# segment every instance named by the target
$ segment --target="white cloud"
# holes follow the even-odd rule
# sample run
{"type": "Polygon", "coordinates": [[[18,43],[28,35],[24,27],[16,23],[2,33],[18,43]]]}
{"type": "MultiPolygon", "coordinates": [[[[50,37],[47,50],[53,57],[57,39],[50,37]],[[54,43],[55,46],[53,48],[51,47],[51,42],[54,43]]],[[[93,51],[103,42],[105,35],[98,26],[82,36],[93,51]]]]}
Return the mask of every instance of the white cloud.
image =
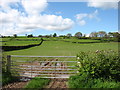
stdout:
{"type": "Polygon", "coordinates": [[[40,14],[43,10],[44,12],[44,10],[47,6],[47,0],[23,0],[21,1],[23,6],[28,14],[31,15],[39,15],[39,12],[40,14]]]}
{"type": "Polygon", "coordinates": [[[72,20],[67,18],[65,19],[62,18],[62,16],[50,15],[40,15],[39,17],[33,16],[32,16],[25,18],[21,17],[21,21],[19,22],[22,22],[18,24],[20,28],[21,27],[25,29],[40,29],[38,28],[49,30],[65,30],[70,29],[73,24],[73,21],[72,20]]]}
{"type": "Polygon", "coordinates": [[[0,2],[0,6],[5,9],[8,10],[6,9],[10,9],[10,7],[8,7],[9,4],[19,2],[21,0],[1,0],[0,2]]]}
{"type": "Polygon", "coordinates": [[[78,24],[82,26],[86,24],[86,19],[96,19],[97,21],[101,20],[96,16],[98,15],[98,11],[96,10],[92,13],[88,13],[90,14],[85,13],[81,13],[76,15],[76,19],[78,23],[78,24]]]}
{"type": "Polygon", "coordinates": [[[81,20],[77,23],[82,26],[86,24],[86,21],[85,20],[81,20]]]}
{"type": "Polygon", "coordinates": [[[61,31],[66,30],[71,29],[74,23],[71,19],[67,18],[63,18],[62,16],[52,15],[42,15],[41,12],[45,10],[44,9],[47,7],[47,3],[46,0],[28,0],[30,1],[26,0],[20,0],[22,1],[16,0],[12,0],[10,3],[9,0],[7,0],[8,1],[4,2],[5,6],[6,4],[5,9],[3,5],[0,5],[2,7],[0,11],[0,18],[1,16],[0,21],[2,21],[0,24],[1,25],[0,28],[0,33],[3,35],[8,35],[19,34],[23,33],[30,32],[37,29],[53,30],[57,30],[61,31]],[[16,9],[11,8],[9,5],[11,3],[13,4],[17,2],[22,3],[22,5],[26,12],[21,12],[16,9]],[[27,13],[27,16],[23,14],[27,13]],[[4,11],[6,12],[3,12],[4,11]]]}
{"type": "Polygon", "coordinates": [[[76,17],[76,19],[80,20],[83,19],[83,18],[88,16],[88,14],[77,14],[76,17]]]}
{"type": "Polygon", "coordinates": [[[118,1],[120,0],[108,0],[110,1],[102,0],[88,0],[88,6],[91,7],[99,8],[106,9],[113,9],[111,8],[116,9],[118,8],[118,1]]]}

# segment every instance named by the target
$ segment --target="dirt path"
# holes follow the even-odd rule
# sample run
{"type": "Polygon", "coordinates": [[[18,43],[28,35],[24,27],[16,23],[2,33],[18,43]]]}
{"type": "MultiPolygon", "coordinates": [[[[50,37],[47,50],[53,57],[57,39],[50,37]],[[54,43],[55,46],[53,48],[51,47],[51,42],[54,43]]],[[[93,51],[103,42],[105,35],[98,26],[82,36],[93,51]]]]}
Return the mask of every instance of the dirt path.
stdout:
{"type": "MultiPolygon", "coordinates": [[[[68,87],[67,83],[68,79],[61,78],[59,79],[51,79],[51,81],[48,86],[44,87],[47,88],[51,89],[54,88],[56,90],[63,89],[67,89],[68,87]]],[[[64,67],[67,65],[64,63],[60,63],[60,68],[63,69],[68,69],[64,67]]],[[[57,63],[56,62],[56,64],[57,64],[57,63]]]]}
{"type": "Polygon", "coordinates": [[[2,87],[3,90],[9,89],[13,90],[12,89],[24,88],[25,86],[28,82],[13,82],[15,83],[11,83],[2,87]]]}
{"type": "MultiPolygon", "coordinates": [[[[53,63],[52,61],[58,61],[58,59],[48,59],[50,60],[46,60],[46,62],[38,63],[40,62],[36,61],[31,64],[32,63],[25,63],[21,65],[20,64],[21,68],[27,68],[22,70],[24,71],[23,75],[24,77],[24,75],[28,77],[42,77],[40,74],[45,74],[47,73],[42,73],[42,71],[47,71],[51,73],[48,73],[48,76],[51,77],[59,77],[61,78],[51,79],[51,81],[48,86],[47,86],[43,88],[48,88],[52,89],[53,88],[57,90],[58,89],[62,88],[66,88],[66,89],[68,88],[67,83],[68,79],[64,77],[69,77],[67,76],[63,73],[61,72],[68,72],[68,71],[64,69],[69,69],[65,66],[67,66],[67,64],[63,62],[57,62],[53,63]],[[28,68],[32,65],[35,67],[32,68],[33,74],[32,72],[32,76],[31,76],[31,72],[27,72],[27,71],[31,71],[31,68],[28,68]],[[39,72],[34,72],[34,71],[38,71],[39,72]],[[49,70],[44,70],[47,69],[49,70]],[[51,67],[52,66],[54,67],[51,67]],[[36,75],[33,75],[34,74],[36,75]],[[40,75],[37,75],[38,74],[40,75]]],[[[3,87],[4,88],[8,88],[6,89],[13,88],[22,88],[29,82],[16,82],[11,84],[10,84],[3,87]]]]}
{"type": "MultiPolygon", "coordinates": [[[[67,89],[68,88],[67,83],[68,80],[66,79],[51,79],[51,81],[48,86],[44,87],[45,89],[48,88],[50,89],[55,88],[53,89],[58,90],[64,88],[65,89],[66,88],[67,89]]],[[[16,82],[6,85],[4,87],[3,86],[1,90],[10,89],[21,89],[25,87],[25,84],[26,86],[28,82],[16,82]]],[[[44,89],[43,88],[43,90],[44,90],[44,89]]]]}
{"type": "Polygon", "coordinates": [[[47,88],[52,89],[53,88],[57,88],[55,90],[62,88],[68,88],[67,83],[68,80],[66,79],[52,79],[48,86],[44,87],[47,88]]]}

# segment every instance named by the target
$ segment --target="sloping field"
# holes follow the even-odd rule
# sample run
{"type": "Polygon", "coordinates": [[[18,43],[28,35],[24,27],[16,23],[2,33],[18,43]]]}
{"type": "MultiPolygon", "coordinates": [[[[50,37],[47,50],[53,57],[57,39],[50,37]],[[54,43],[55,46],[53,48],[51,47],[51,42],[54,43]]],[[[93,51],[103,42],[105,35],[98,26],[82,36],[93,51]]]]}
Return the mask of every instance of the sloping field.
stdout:
{"type": "Polygon", "coordinates": [[[2,46],[22,46],[34,44],[37,44],[41,42],[41,39],[39,38],[2,38],[0,42],[2,42],[2,46]]]}
{"type": "Polygon", "coordinates": [[[68,42],[58,41],[45,41],[41,44],[43,45],[32,47],[32,48],[20,50],[12,51],[5,52],[6,54],[13,55],[33,55],[38,56],[36,55],[43,56],[48,56],[46,55],[51,56],[76,56],[76,54],[77,54],[81,51],[89,52],[87,51],[95,52],[97,50],[111,50],[109,49],[113,50],[118,51],[118,44],[117,42],[103,43],[98,43],[82,44],[68,42]]]}

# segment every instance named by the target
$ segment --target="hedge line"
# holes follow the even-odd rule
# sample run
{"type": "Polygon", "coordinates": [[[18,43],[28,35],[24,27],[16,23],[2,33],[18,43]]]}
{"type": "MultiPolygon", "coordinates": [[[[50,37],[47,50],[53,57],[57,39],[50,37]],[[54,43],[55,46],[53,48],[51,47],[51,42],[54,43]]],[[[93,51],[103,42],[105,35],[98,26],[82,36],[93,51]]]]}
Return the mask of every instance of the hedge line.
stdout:
{"type": "MultiPolygon", "coordinates": [[[[38,44],[34,44],[23,46],[2,46],[2,50],[5,51],[10,51],[17,50],[26,49],[31,47],[38,46],[42,44],[43,40],[40,40],[42,41],[38,44]]],[[[1,49],[1,45],[0,47],[1,49]]]]}
{"type": "Polygon", "coordinates": [[[75,42],[71,41],[59,40],[43,40],[46,41],[60,41],[73,43],[85,44],[94,43],[101,43],[102,41],[97,42],[99,41],[93,42],[75,42]]]}

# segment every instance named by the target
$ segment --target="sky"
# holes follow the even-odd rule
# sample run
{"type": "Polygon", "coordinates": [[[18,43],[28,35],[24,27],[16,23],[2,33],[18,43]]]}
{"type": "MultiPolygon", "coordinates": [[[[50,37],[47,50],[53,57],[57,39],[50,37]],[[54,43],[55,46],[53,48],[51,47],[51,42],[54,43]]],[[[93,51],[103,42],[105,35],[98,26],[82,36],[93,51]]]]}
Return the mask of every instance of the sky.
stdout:
{"type": "Polygon", "coordinates": [[[15,34],[19,35],[32,34],[36,36],[41,35],[49,35],[55,33],[57,33],[57,35],[65,35],[69,33],[70,33],[73,35],[77,32],[81,32],[84,34],[88,35],[92,32],[104,31],[109,32],[114,32],[118,31],[118,5],[117,0],[110,0],[115,2],[104,2],[104,0],[100,0],[103,2],[99,2],[94,0],[88,0],[85,2],[49,2],[46,0],[2,0],[4,1],[0,1],[0,22],[0,34],[3,35],[11,35],[15,34]]]}

